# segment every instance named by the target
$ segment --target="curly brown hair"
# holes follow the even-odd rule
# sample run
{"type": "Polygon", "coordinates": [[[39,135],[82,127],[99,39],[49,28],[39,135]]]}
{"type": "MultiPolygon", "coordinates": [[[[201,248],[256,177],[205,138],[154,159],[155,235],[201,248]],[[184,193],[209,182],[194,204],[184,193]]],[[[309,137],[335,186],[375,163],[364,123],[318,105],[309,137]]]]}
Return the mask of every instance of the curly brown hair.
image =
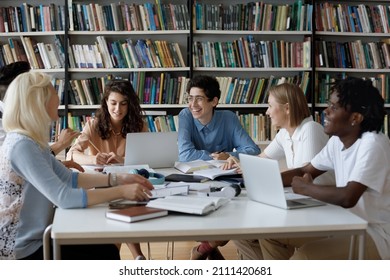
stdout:
{"type": "Polygon", "coordinates": [[[142,114],[142,110],[140,105],[139,100],[132,85],[129,81],[125,80],[113,80],[106,84],[101,102],[101,106],[96,112],[96,129],[99,135],[103,139],[109,139],[111,135],[112,128],[107,103],[108,97],[113,91],[122,95],[127,98],[128,104],[128,111],[126,115],[123,119],[122,124],[121,134],[123,138],[126,138],[126,134],[132,132],[141,132],[143,128],[144,124],[142,114]]]}

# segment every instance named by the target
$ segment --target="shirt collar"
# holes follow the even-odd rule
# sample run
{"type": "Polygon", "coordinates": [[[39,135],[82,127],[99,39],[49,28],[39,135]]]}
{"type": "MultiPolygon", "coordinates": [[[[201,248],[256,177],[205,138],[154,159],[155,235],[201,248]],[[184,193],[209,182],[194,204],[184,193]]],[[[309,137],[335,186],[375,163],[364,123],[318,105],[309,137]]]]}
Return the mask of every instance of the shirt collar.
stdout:
{"type": "Polygon", "coordinates": [[[285,137],[287,140],[296,139],[300,139],[298,138],[302,135],[301,134],[300,132],[304,124],[313,120],[312,116],[306,117],[308,118],[303,119],[299,126],[296,128],[292,136],[290,138],[288,131],[285,135],[285,137]]]}
{"type": "Polygon", "coordinates": [[[205,127],[206,128],[212,131],[213,130],[215,129],[217,121],[216,118],[217,120],[216,114],[217,116],[217,112],[214,109],[213,115],[211,120],[208,124],[204,125],[198,120],[196,119],[194,120],[195,122],[196,127],[198,131],[202,131],[205,127]]]}

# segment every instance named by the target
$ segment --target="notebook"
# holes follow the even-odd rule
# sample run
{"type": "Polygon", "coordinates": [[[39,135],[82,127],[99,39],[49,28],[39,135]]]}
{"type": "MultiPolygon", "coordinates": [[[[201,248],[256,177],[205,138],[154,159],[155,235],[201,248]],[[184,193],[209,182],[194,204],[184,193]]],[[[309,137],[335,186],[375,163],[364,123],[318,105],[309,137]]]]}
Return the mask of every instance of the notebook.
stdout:
{"type": "Polygon", "coordinates": [[[141,133],[128,133],[126,139],[126,145],[124,165],[131,165],[148,164],[152,168],[169,168],[174,166],[174,162],[178,160],[178,144],[177,146],[178,132],[143,132],[141,133]]]}
{"type": "Polygon", "coordinates": [[[294,195],[293,193],[287,194],[283,185],[278,163],[276,160],[267,159],[249,155],[240,154],[239,157],[245,185],[249,199],[255,201],[285,209],[292,209],[326,205],[324,203],[309,197],[295,194],[295,196],[301,198],[289,198],[285,196],[294,195]]]}

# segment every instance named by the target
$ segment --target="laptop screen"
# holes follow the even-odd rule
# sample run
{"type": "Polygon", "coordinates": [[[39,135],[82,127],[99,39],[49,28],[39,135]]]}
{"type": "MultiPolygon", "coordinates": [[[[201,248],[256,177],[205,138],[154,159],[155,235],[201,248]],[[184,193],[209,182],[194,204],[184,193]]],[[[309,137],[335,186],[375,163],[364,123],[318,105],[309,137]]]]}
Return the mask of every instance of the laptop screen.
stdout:
{"type": "Polygon", "coordinates": [[[178,134],[177,132],[142,132],[140,133],[128,133],[126,138],[125,165],[132,165],[147,164],[152,168],[166,168],[173,167],[176,160],[178,160],[178,146],[177,142],[178,134]]]}

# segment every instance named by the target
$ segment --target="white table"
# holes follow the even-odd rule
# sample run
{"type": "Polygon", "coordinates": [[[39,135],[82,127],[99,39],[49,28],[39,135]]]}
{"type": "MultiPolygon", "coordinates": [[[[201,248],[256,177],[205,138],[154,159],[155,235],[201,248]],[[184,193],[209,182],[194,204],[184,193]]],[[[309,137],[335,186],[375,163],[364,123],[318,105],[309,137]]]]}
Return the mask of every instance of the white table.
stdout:
{"type": "Polygon", "coordinates": [[[199,216],[179,214],[169,214],[168,216],[134,223],[121,222],[105,218],[106,206],[97,206],[86,209],[57,209],[55,215],[52,227],[51,236],[53,240],[54,254],[55,259],[60,259],[60,245],[73,244],[86,244],[136,242],[185,241],[194,240],[230,240],[264,238],[301,237],[335,235],[359,235],[359,258],[362,259],[364,255],[364,239],[367,222],[347,210],[337,206],[329,205],[317,207],[292,210],[281,209],[248,200],[246,196],[242,195],[216,211],[206,216],[199,216]]]}

